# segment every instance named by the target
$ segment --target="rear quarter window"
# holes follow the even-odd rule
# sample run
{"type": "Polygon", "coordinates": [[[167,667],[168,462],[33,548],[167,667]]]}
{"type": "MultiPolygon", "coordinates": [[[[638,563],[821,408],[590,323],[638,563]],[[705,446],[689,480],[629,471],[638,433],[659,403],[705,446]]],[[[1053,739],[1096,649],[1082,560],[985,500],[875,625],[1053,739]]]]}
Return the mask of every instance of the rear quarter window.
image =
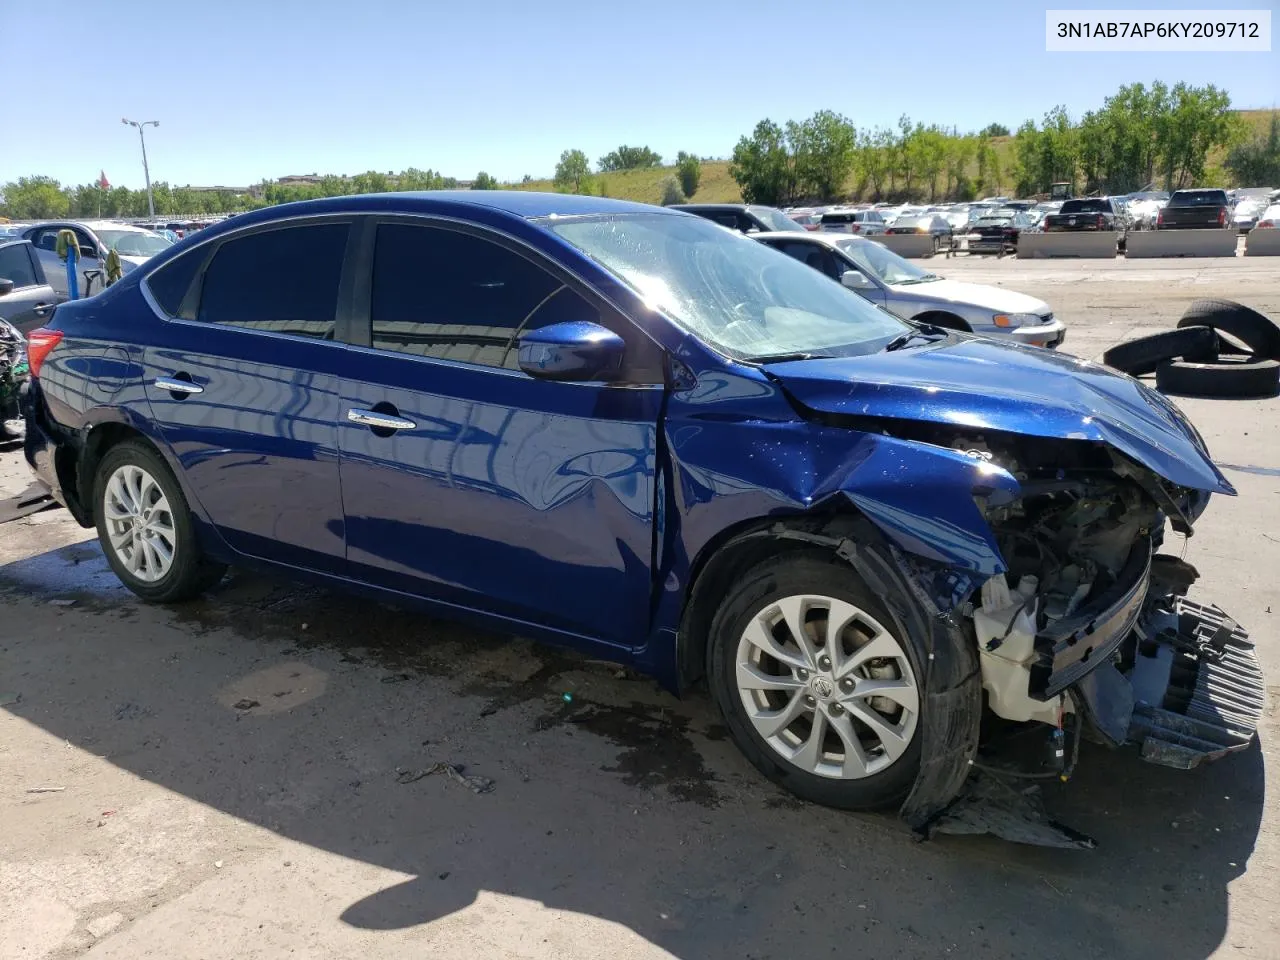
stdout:
{"type": "Polygon", "coordinates": [[[203,255],[202,251],[197,250],[189,252],[170,261],[148,275],[145,281],[147,288],[164,313],[170,316],[178,316],[184,298],[199,268],[203,255]]]}

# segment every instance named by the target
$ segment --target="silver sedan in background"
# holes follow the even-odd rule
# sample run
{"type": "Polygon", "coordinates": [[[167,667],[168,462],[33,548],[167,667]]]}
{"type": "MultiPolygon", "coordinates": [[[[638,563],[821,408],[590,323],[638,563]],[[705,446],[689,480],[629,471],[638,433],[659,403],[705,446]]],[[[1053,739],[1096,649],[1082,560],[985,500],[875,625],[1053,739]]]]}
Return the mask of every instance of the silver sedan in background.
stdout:
{"type": "Polygon", "coordinates": [[[1005,337],[1030,345],[1057,347],[1065,338],[1065,327],[1045,302],[1004,288],[945,279],[901,257],[873,240],[839,234],[817,233],[763,233],[753,238],[809,265],[902,318],[975,333],[1005,337]]]}

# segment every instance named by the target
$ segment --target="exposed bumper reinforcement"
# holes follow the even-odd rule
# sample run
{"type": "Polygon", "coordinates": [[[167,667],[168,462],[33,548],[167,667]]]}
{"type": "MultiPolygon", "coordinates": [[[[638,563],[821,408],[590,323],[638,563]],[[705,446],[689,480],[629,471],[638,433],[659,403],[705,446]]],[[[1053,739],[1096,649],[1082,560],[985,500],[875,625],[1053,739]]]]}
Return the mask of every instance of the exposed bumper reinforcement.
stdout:
{"type": "Polygon", "coordinates": [[[1144,618],[1130,679],[1135,701],[1127,739],[1139,745],[1144,760],[1185,770],[1247,747],[1252,741],[1265,704],[1265,682],[1253,645],[1246,632],[1220,609],[1178,598],[1167,608],[1144,618]]]}

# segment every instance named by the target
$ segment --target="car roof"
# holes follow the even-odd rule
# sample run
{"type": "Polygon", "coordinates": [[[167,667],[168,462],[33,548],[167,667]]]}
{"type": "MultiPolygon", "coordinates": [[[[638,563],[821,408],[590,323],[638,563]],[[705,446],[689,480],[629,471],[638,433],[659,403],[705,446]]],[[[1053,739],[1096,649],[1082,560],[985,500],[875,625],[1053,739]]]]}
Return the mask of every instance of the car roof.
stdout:
{"type": "Polygon", "coordinates": [[[149,229],[131,224],[116,221],[104,220],[68,220],[50,220],[42,221],[28,225],[29,228],[52,226],[65,227],[63,226],[81,227],[94,232],[102,230],[112,230],[130,232],[150,233],[149,229]]]}
{"type": "Polygon", "coordinates": [[[746,211],[752,206],[760,206],[741,203],[688,203],[684,204],[674,204],[670,205],[665,209],[671,209],[685,211],[712,210],[725,210],[746,211]]]}

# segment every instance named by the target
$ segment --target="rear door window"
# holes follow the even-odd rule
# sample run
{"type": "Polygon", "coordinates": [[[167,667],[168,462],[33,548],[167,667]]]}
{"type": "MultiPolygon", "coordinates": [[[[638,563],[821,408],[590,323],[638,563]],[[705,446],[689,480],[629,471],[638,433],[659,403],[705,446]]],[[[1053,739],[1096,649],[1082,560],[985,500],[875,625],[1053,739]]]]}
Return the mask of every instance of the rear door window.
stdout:
{"type": "Polygon", "coordinates": [[[196,319],[201,322],[293,336],[320,339],[333,339],[338,295],[349,230],[347,223],[297,225],[229,239],[220,245],[204,275],[196,319]]]}
{"type": "Polygon", "coordinates": [[[36,275],[29,255],[27,251],[27,245],[23,243],[12,243],[0,247],[0,279],[6,279],[12,282],[15,289],[36,285],[36,275]]]}

